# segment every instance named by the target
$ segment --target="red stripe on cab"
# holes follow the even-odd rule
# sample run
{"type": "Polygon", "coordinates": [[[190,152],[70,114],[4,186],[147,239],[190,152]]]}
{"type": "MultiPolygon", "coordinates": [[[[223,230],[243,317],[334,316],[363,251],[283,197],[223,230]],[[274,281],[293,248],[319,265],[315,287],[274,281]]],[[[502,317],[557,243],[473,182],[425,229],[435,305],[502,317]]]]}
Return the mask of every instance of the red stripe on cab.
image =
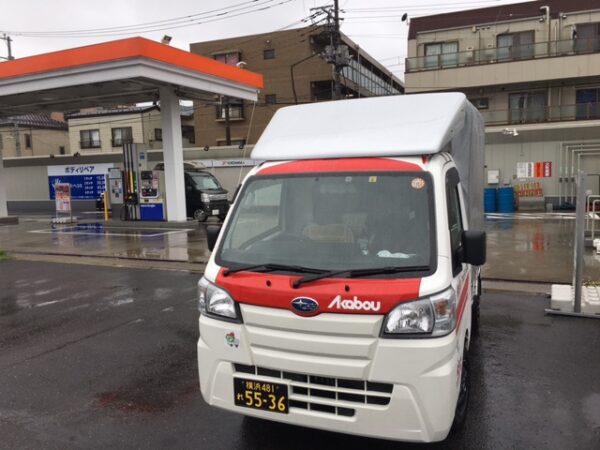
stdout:
{"type": "Polygon", "coordinates": [[[227,291],[238,303],[291,310],[297,313],[292,307],[291,302],[298,297],[307,297],[318,302],[319,306],[317,313],[367,314],[381,315],[386,314],[397,305],[402,302],[418,299],[421,278],[395,279],[363,279],[329,278],[308,283],[296,289],[291,284],[302,276],[281,275],[252,272],[238,272],[225,277],[221,268],[217,277],[216,284],[227,291]],[[333,301],[340,296],[338,303],[333,301]],[[359,308],[357,301],[362,304],[359,308]]]}
{"type": "Polygon", "coordinates": [[[295,173],[344,172],[361,172],[384,171],[422,171],[422,168],[417,164],[386,158],[344,158],[340,159],[300,160],[279,164],[259,170],[258,175],[269,175],[295,173]]]}

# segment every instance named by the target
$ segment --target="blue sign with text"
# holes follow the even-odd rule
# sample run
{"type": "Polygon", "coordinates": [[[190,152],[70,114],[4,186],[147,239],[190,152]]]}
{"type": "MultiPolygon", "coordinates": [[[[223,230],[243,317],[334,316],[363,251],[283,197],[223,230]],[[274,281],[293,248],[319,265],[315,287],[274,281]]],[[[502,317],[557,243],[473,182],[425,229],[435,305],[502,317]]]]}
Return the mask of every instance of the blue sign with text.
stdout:
{"type": "Polygon", "coordinates": [[[55,200],[55,194],[54,185],[58,183],[69,183],[71,186],[71,199],[96,199],[102,195],[106,190],[106,186],[105,175],[62,175],[58,176],[48,176],[49,184],[50,199],[55,200]]]}

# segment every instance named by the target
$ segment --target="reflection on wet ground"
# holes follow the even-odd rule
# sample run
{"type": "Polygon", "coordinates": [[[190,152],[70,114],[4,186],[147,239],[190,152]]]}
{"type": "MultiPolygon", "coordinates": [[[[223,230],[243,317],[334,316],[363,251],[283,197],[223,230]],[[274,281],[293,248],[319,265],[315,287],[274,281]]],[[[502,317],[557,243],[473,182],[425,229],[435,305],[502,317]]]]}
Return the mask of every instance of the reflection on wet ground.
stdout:
{"type": "MultiPolygon", "coordinates": [[[[211,255],[206,246],[205,224],[195,224],[187,229],[158,228],[150,229],[133,226],[125,228],[105,226],[99,222],[78,225],[52,226],[42,218],[23,218],[21,224],[0,227],[0,249],[15,253],[37,253],[53,255],[77,255],[81,256],[193,263],[205,263],[211,255]]],[[[572,278],[573,245],[575,222],[573,213],[543,213],[539,214],[486,214],[485,227],[488,239],[488,261],[483,270],[483,277],[491,279],[566,283],[570,283],[572,278]]],[[[584,278],[600,280],[600,256],[586,249],[584,278]]]]}
{"type": "Polygon", "coordinates": [[[178,229],[166,228],[138,228],[133,223],[131,227],[106,227],[101,223],[93,223],[76,225],[52,226],[49,221],[35,220],[24,220],[18,225],[0,227],[0,248],[13,253],[35,253],[57,255],[77,255],[81,256],[143,259],[192,263],[204,263],[210,255],[206,247],[205,227],[194,224],[195,228],[178,229]]]}
{"type": "MultiPolygon", "coordinates": [[[[574,213],[542,214],[487,214],[485,224],[488,242],[488,262],[483,269],[484,278],[539,282],[571,283],[573,267],[573,249],[575,225],[574,213]]],[[[586,249],[585,258],[584,278],[600,280],[600,256],[593,254],[592,249],[586,249]]]]}
{"type": "Polygon", "coordinates": [[[29,232],[34,233],[53,233],[104,236],[108,235],[113,236],[130,236],[153,237],[192,231],[192,229],[178,229],[158,228],[154,229],[150,228],[132,229],[106,226],[101,223],[87,223],[83,224],[78,224],[74,226],[70,226],[52,225],[50,229],[33,230],[29,232]]]}

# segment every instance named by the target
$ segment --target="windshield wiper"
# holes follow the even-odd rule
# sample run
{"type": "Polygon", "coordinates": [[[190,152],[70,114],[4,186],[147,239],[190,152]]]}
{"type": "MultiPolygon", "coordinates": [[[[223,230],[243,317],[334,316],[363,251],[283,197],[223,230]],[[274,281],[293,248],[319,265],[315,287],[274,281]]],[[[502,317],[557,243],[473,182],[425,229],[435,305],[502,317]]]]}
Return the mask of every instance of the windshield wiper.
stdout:
{"type": "Polygon", "coordinates": [[[340,275],[347,274],[349,278],[353,278],[372,275],[383,274],[389,274],[405,272],[414,272],[427,271],[431,268],[428,266],[386,266],[388,267],[361,269],[348,269],[336,271],[323,272],[310,276],[306,276],[296,281],[291,285],[295,288],[298,288],[303,284],[321,279],[328,278],[340,275]]]}
{"type": "Polygon", "coordinates": [[[223,272],[223,276],[227,276],[231,274],[243,271],[261,270],[268,271],[273,271],[277,270],[288,271],[303,273],[321,274],[325,272],[324,270],[318,269],[309,268],[301,266],[293,265],[286,265],[274,263],[264,263],[262,264],[248,265],[240,267],[233,269],[227,269],[223,272]]]}

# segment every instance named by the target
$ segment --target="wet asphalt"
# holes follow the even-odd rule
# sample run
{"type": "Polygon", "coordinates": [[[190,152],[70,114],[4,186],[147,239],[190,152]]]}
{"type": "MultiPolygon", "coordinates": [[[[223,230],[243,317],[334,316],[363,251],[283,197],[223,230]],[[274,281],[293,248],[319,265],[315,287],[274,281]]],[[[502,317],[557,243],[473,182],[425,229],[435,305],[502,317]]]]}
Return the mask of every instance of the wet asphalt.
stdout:
{"type": "Polygon", "coordinates": [[[471,345],[473,382],[469,415],[464,429],[440,444],[425,446],[367,439],[254,420],[208,407],[202,400],[198,388],[195,345],[197,337],[196,287],[197,273],[99,267],[9,260],[0,262],[0,448],[15,449],[137,448],[208,449],[410,449],[417,448],[454,449],[600,449],[600,320],[544,316],[548,298],[505,293],[483,294],[481,336],[471,345]]]}

